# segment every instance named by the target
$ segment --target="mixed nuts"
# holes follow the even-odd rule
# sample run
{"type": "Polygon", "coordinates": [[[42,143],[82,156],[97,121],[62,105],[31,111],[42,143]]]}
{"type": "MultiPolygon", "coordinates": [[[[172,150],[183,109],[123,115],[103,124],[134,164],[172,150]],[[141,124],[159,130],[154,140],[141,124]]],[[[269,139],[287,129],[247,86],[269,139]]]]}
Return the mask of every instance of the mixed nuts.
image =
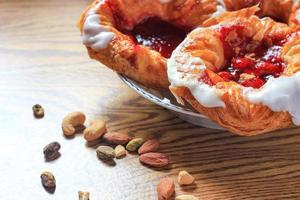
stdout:
{"type": "Polygon", "coordinates": [[[115,150],[115,154],[116,158],[120,158],[125,156],[127,152],[126,151],[125,147],[121,145],[117,145],[114,150],[115,150]]]}
{"type": "Polygon", "coordinates": [[[56,188],[56,181],[54,175],[50,172],[46,171],[42,173],[40,177],[41,178],[41,182],[46,191],[48,191],[50,193],[54,193],[54,192],[56,188]]]}
{"type": "Polygon", "coordinates": [[[88,142],[96,140],[102,137],[105,132],[107,131],[106,127],[106,123],[102,120],[95,120],[90,122],[90,126],[85,129],[83,133],[84,139],[88,141],[88,142]]]}
{"type": "Polygon", "coordinates": [[[143,144],[144,140],[143,138],[135,138],[131,140],[130,140],[126,146],[126,149],[131,152],[137,151],[139,147],[143,144]]]}
{"type": "Polygon", "coordinates": [[[113,148],[109,146],[99,146],[96,150],[97,156],[100,160],[107,161],[113,160],[115,157],[115,152],[113,148]]]}
{"type": "Polygon", "coordinates": [[[61,147],[59,143],[57,142],[53,142],[45,146],[43,150],[44,156],[46,161],[51,161],[56,159],[60,157],[61,155],[59,151],[61,147]]]}
{"type": "Polygon", "coordinates": [[[32,108],[34,116],[37,118],[43,118],[44,116],[44,108],[39,104],[35,104],[32,108]]]}
{"type": "Polygon", "coordinates": [[[168,177],[164,177],[158,182],[157,189],[158,200],[170,200],[171,198],[175,193],[175,185],[172,179],[168,177]]]}
{"type": "Polygon", "coordinates": [[[159,141],[156,139],[151,139],[147,141],[139,148],[138,153],[141,154],[152,152],[153,152],[157,151],[160,145],[159,141]]]}
{"type": "Polygon", "coordinates": [[[139,159],[141,163],[142,163],[149,166],[156,167],[163,167],[169,164],[169,160],[167,156],[165,154],[161,153],[155,153],[149,152],[151,153],[147,153],[140,155],[139,159]]]}
{"type": "Polygon", "coordinates": [[[128,135],[128,134],[116,132],[108,132],[110,133],[106,133],[103,138],[109,143],[111,144],[115,144],[119,145],[117,144],[123,145],[127,144],[132,138],[129,136],[128,135]]]}
{"type": "Polygon", "coordinates": [[[176,197],[175,200],[198,200],[198,198],[192,195],[180,195],[176,197]]]}
{"type": "Polygon", "coordinates": [[[76,132],[76,127],[83,127],[81,126],[85,124],[84,123],[86,118],[84,113],[77,111],[76,112],[72,112],[67,115],[63,118],[62,125],[62,129],[65,136],[73,136],[76,132]]]}
{"type": "Polygon", "coordinates": [[[79,191],[78,194],[79,200],[89,200],[89,192],[85,192],[79,191]]]}
{"type": "Polygon", "coordinates": [[[178,175],[178,180],[177,178],[179,185],[188,185],[193,184],[193,183],[195,179],[195,178],[186,171],[180,171],[178,175]]]}
{"type": "MultiPolygon", "coordinates": [[[[141,163],[151,167],[166,167],[169,163],[169,159],[165,154],[156,152],[159,148],[160,144],[158,140],[153,138],[146,141],[142,138],[134,138],[125,133],[115,132],[107,132],[106,123],[101,120],[95,120],[91,122],[89,127],[85,128],[84,125],[86,117],[85,117],[84,113],[76,111],[68,114],[62,121],[62,129],[65,136],[73,136],[79,128],[77,127],[84,127],[83,135],[88,142],[98,140],[103,136],[104,141],[115,146],[115,148],[105,145],[100,145],[96,150],[97,157],[104,162],[113,161],[114,158],[121,158],[127,155],[126,149],[131,152],[138,152],[139,156],[139,160],[141,163]]],[[[159,200],[168,200],[175,197],[175,185],[173,180],[169,177],[164,177],[159,182],[157,186],[157,194],[159,200]]],[[[44,147],[43,152],[46,161],[51,161],[57,159],[61,155],[59,151],[61,147],[58,142],[52,142],[44,147]]],[[[45,171],[41,175],[41,182],[44,188],[50,193],[54,193],[56,186],[56,181],[54,175],[50,172],[45,171]]],[[[185,171],[180,171],[177,178],[179,185],[191,185],[194,181],[194,177],[185,171]]],[[[199,199],[191,195],[178,195],[175,200],[196,200],[199,199]]],[[[37,104],[33,108],[35,116],[42,116],[43,108],[37,104]]],[[[89,200],[89,192],[85,192],[79,191],[78,194],[79,200],[89,200]]]]}

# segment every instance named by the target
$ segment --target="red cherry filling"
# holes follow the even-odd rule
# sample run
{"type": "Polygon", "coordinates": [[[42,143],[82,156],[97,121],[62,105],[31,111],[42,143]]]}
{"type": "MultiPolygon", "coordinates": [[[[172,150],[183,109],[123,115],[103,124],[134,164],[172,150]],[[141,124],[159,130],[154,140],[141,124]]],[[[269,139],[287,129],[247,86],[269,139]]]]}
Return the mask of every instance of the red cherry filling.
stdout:
{"type": "Polygon", "coordinates": [[[260,88],[261,87],[265,84],[264,80],[263,80],[260,78],[254,77],[256,78],[253,78],[243,81],[241,84],[246,87],[260,88]]]}
{"type": "Polygon", "coordinates": [[[232,62],[231,63],[232,67],[238,70],[245,70],[251,68],[255,65],[255,62],[252,60],[246,57],[241,57],[243,58],[232,58],[232,62]]]}
{"type": "Polygon", "coordinates": [[[286,66],[283,60],[280,56],[282,46],[286,41],[286,36],[277,36],[273,38],[267,38],[260,43],[259,44],[250,38],[245,36],[246,28],[240,25],[235,25],[233,26],[225,26],[220,28],[221,39],[223,42],[225,53],[225,57],[227,61],[226,66],[221,71],[217,73],[225,82],[234,81],[246,87],[260,88],[264,85],[267,80],[271,77],[276,77],[280,76],[286,66]]]}
{"type": "Polygon", "coordinates": [[[166,58],[170,57],[174,49],[183,41],[187,34],[187,31],[179,28],[167,22],[161,20],[157,18],[149,18],[137,25],[130,31],[123,31],[123,33],[127,35],[132,39],[134,43],[146,46],[153,50],[157,51],[166,58]]]}

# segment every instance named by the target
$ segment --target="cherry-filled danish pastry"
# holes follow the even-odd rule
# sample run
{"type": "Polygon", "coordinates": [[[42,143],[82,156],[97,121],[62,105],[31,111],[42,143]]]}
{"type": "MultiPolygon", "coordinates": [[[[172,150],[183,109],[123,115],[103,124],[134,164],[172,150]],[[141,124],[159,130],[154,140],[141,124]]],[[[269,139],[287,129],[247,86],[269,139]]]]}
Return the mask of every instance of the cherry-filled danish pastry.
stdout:
{"type": "Polygon", "coordinates": [[[300,29],[300,1],[298,1],[293,5],[289,20],[289,24],[292,28],[295,31],[299,31],[300,29]]]}
{"type": "Polygon", "coordinates": [[[234,12],[227,12],[213,20],[209,20],[206,25],[210,27],[199,27],[192,31],[186,38],[174,51],[168,62],[168,76],[171,84],[170,89],[180,103],[188,102],[198,111],[232,132],[241,135],[254,135],[288,127],[294,124],[300,125],[300,34],[292,32],[288,25],[276,22],[269,18],[261,19],[254,15],[258,10],[257,6],[234,12]]]}
{"type": "Polygon", "coordinates": [[[217,0],[205,0],[201,1],[195,0],[101,0],[97,0],[82,14],[78,24],[82,33],[83,39],[83,43],[87,46],[90,57],[96,59],[119,73],[124,74],[133,79],[149,87],[162,88],[168,89],[169,84],[166,69],[166,61],[177,46],[186,36],[188,32],[217,12],[220,5],[217,0]]]}
{"type": "Polygon", "coordinates": [[[288,22],[292,7],[295,1],[291,0],[223,0],[225,6],[227,11],[236,11],[245,8],[257,5],[259,5],[260,9],[258,13],[258,15],[262,17],[267,17],[265,16],[271,17],[277,21],[286,22],[288,22]]]}

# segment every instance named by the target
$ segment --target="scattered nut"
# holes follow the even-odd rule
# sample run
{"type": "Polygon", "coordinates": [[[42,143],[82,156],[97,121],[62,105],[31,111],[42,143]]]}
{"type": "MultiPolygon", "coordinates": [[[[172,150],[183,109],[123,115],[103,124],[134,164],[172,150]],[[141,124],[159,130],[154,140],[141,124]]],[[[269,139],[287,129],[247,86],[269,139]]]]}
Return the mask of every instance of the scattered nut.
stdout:
{"type": "Polygon", "coordinates": [[[153,152],[157,151],[160,145],[159,141],[156,139],[151,139],[147,141],[139,148],[138,153],[141,154],[152,152],[153,152]]]}
{"type": "Polygon", "coordinates": [[[44,117],[44,109],[41,105],[37,104],[35,104],[32,108],[34,116],[37,118],[41,118],[44,117]]]}
{"type": "Polygon", "coordinates": [[[47,161],[51,161],[56,159],[62,155],[60,154],[59,150],[61,147],[59,143],[57,142],[53,142],[45,146],[43,150],[44,156],[46,160],[47,161]]]}
{"type": "Polygon", "coordinates": [[[178,175],[178,183],[181,185],[188,185],[193,184],[193,183],[195,179],[195,178],[186,171],[180,171],[178,175]]]}
{"type": "Polygon", "coordinates": [[[126,151],[125,147],[121,145],[117,145],[115,148],[115,154],[116,158],[120,158],[125,156],[126,155],[126,151]]]}
{"type": "Polygon", "coordinates": [[[84,114],[84,113],[77,111],[76,112],[72,112],[65,116],[62,122],[62,128],[64,135],[69,136],[70,136],[74,135],[76,131],[76,127],[78,126],[82,126],[84,123],[86,118],[84,114]]]}
{"type": "Polygon", "coordinates": [[[85,192],[79,191],[78,194],[79,200],[89,200],[89,192],[85,192]]]}
{"type": "Polygon", "coordinates": [[[84,137],[87,141],[93,141],[98,139],[107,131],[106,127],[106,123],[102,120],[93,120],[95,121],[91,121],[90,126],[85,129],[83,133],[84,137]]]}
{"type": "Polygon", "coordinates": [[[126,149],[131,152],[134,152],[135,151],[143,144],[144,140],[143,138],[135,138],[130,141],[129,142],[126,146],[126,149]]]}
{"type": "Polygon", "coordinates": [[[141,163],[145,164],[149,166],[156,167],[163,167],[169,164],[169,162],[168,158],[165,154],[159,153],[146,153],[141,155],[140,155],[139,159],[141,163]]]}
{"type": "Polygon", "coordinates": [[[108,146],[99,146],[96,150],[97,156],[100,160],[107,161],[113,160],[115,157],[115,152],[113,148],[108,146]]]}
{"type": "Polygon", "coordinates": [[[56,182],[55,178],[51,172],[48,172],[46,171],[42,173],[40,177],[41,177],[41,182],[46,191],[48,191],[50,193],[54,193],[56,186],[56,182]]]}
{"type": "Polygon", "coordinates": [[[180,195],[176,197],[175,200],[198,200],[198,198],[192,195],[180,195]]]}
{"type": "Polygon", "coordinates": [[[170,200],[175,193],[175,187],[174,183],[172,179],[168,177],[163,177],[159,182],[157,186],[157,190],[158,200],[170,200]]]}
{"type": "Polygon", "coordinates": [[[119,144],[124,145],[128,143],[132,138],[129,136],[128,135],[128,134],[116,132],[109,132],[111,133],[106,133],[103,137],[106,141],[112,144],[119,144]]]}

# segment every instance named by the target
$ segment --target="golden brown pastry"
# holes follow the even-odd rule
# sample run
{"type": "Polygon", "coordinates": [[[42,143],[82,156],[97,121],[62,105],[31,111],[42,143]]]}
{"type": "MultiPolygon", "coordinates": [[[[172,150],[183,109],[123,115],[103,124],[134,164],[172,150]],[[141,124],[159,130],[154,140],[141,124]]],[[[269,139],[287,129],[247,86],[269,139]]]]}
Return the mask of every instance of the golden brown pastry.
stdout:
{"type": "Polygon", "coordinates": [[[293,6],[291,12],[289,20],[289,24],[292,28],[295,32],[296,31],[300,30],[300,1],[297,1],[293,6]]]}
{"type": "Polygon", "coordinates": [[[269,18],[260,19],[254,15],[258,10],[258,6],[234,12],[228,12],[212,20],[208,20],[205,24],[210,27],[195,28],[187,37],[174,51],[168,62],[168,76],[171,84],[170,89],[180,103],[188,102],[198,111],[233,133],[247,136],[259,134],[291,126],[293,123],[300,126],[300,72],[300,36],[296,33],[292,34],[291,30],[286,24],[278,23],[269,18]]]}
{"type": "Polygon", "coordinates": [[[255,5],[259,5],[260,7],[259,16],[264,17],[266,16],[271,17],[277,21],[286,22],[288,22],[291,11],[293,4],[293,0],[224,0],[224,3],[228,11],[236,11],[245,8],[250,7],[255,5]]]}
{"type": "Polygon", "coordinates": [[[166,71],[166,60],[179,43],[184,39],[186,35],[191,29],[200,24],[211,16],[217,11],[218,4],[217,0],[144,0],[140,1],[136,0],[97,0],[83,12],[78,23],[83,37],[83,42],[87,47],[90,57],[99,61],[116,71],[129,77],[149,87],[168,89],[169,84],[166,71]]]}

